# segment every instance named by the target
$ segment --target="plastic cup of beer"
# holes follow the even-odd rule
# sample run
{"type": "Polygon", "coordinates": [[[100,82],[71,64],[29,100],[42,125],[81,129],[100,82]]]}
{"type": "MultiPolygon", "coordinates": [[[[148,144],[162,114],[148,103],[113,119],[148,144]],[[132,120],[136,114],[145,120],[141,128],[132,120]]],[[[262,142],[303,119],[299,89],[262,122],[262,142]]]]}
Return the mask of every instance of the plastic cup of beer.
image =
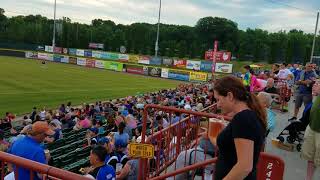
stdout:
{"type": "Polygon", "coordinates": [[[223,129],[225,126],[222,120],[215,118],[210,118],[209,121],[209,126],[208,130],[209,130],[208,136],[212,138],[216,139],[219,134],[223,129]]]}

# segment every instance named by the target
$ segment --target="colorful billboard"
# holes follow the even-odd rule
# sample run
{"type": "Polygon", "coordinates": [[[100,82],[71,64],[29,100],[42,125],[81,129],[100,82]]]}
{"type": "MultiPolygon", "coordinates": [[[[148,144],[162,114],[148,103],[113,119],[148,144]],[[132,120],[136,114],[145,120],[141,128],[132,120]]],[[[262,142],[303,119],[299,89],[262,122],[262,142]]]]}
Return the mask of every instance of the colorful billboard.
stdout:
{"type": "Polygon", "coordinates": [[[219,52],[213,53],[215,52],[213,51],[206,51],[205,55],[205,59],[207,60],[211,60],[212,61],[214,57],[214,53],[215,54],[216,58],[215,56],[215,61],[218,62],[229,62],[231,59],[231,52],[217,51],[219,52]]]}
{"type": "Polygon", "coordinates": [[[63,48],[61,47],[55,47],[54,49],[54,53],[57,53],[62,54],[63,48]]]}
{"type": "Polygon", "coordinates": [[[138,55],[129,55],[129,61],[127,62],[134,63],[138,63],[139,59],[140,59],[138,55]]]}
{"type": "Polygon", "coordinates": [[[73,57],[69,57],[69,64],[77,64],[77,58],[73,57]]]}
{"type": "Polygon", "coordinates": [[[54,53],[53,60],[53,61],[57,62],[61,62],[61,60],[63,56],[55,54],[54,53]]]}
{"type": "Polygon", "coordinates": [[[45,47],[45,51],[48,52],[53,52],[53,47],[51,46],[46,45],[45,47]]]}
{"type": "Polygon", "coordinates": [[[162,58],[158,57],[152,57],[150,60],[150,64],[153,65],[161,65],[162,63],[162,58]]]}
{"type": "Polygon", "coordinates": [[[222,73],[232,73],[233,65],[233,64],[220,63],[216,63],[215,68],[215,72],[222,73]]]}
{"type": "Polygon", "coordinates": [[[84,50],[84,56],[87,57],[92,57],[92,51],[90,50],[84,50]]]}
{"type": "Polygon", "coordinates": [[[84,50],[80,49],[77,49],[76,51],[76,55],[79,56],[84,56],[84,50]]]}
{"type": "Polygon", "coordinates": [[[169,58],[164,58],[162,62],[163,65],[168,66],[172,66],[173,64],[173,59],[169,58]]]}
{"type": "Polygon", "coordinates": [[[63,63],[69,63],[69,56],[62,56],[61,61],[63,63]]]}
{"type": "Polygon", "coordinates": [[[138,63],[141,64],[148,64],[146,65],[150,64],[150,57],[148,56],[140,56],[138,63]]]}
{"type": "Polygon", "coordinates": [[[184,81],[189,81],[189,75],[190,73],[186,71],[179,71],[170,69],[168,74],[168,78],[171,79],[179,80],[184,81]]]}
{"type": "Polygon", "coordinates": [[[105,68],[104,65],[104,61],[99,60],[95,60],[95,67],[98,68],[104,69],[105,68]]]}
{"type": "Polygon", "coordinates": [[[148,67],[148,75],[150,76],[157,77],[161,77],[161,68],[153,67],[148,67]]]}
{"type": "Polygon", "coordinates": [[[201,61],[200,69],[201,71],[210,72],[212,71],[212,61],[201,61]]]}
{"type": "Polygon", "coordinates": [[[186,69],[196,70],[200,70],[201,62],[202,61],[199,61],[187,60],[186,69]]]}
{"type": "Polygon", "coordinates": [[[161,77],[164,78],[168,78],[169,69],[166,68],[162,68],[161,73],[161,77]]]}
{"type": "Polygon", "coordinates": [[[69,55],[75,55],[73,56],[77,55],[77,49],[69,48],[69,55]]]}
{"type": "Polygon", "coordinates": [[[38,57],[38,53],[36,52],[27,51],[25,54],[25,57],[28,58],[32,58],[37,59],[38,57]]]}
{"type": "Polygon", "coordinates": [[[86,67],[90,67],[94,68],[95,66],[95,60],[91,59],[86,59],[86,67]]]}
{"type": "Polygon", "coordinates": [[[129,73],[136,74],[144,75],[144,71],[143,66],[131,65],[127,65],[126,67],[126,71],[129,73]]]}
{"type": "Polygon", "coordinates": [[[118,54],[119,58],[118,56],[119,60],[119,61],[124,62],[128,62],[129,60],[129,55],[127,54],[118,54]]]}
{"type": "Polygon", "coordinates": [[[105,69],[117,71],[121,72],[123,69],[123,64],[121,63],[109,61],[104,61],[104,65],[105,69]]]}
{"type": "Polygon", "coordinates": [[[174,59],[174,63],[173,66],[177,68],[186,68],[186,63],[187,61],[183,59],[179,60],[178,59],[174,59]]]}
{"type": "Polygon", "coordinates": [[[103,52],[99,51],[92,51],[92,57],[100,59],[101,57],[102,59],[101,54],[103,52]]]}
{"type": "Polygon", "coordinates": [[[46,53],[42,53],[38,52],[38,59],[45,60],[49,59],[48,58],[48,54],[46,53]]]}
{"type": "Polygon", "coordinates": [[[84,58],[77,58],[77,65],[84,66],[86,66],[86,59],[84,58]]]}
{"type": "Polygon", "coordinates": [[[197,72],[190,72],[190,79],[188,80],[193,81],[207,81],[207,73],[197,72]]]}

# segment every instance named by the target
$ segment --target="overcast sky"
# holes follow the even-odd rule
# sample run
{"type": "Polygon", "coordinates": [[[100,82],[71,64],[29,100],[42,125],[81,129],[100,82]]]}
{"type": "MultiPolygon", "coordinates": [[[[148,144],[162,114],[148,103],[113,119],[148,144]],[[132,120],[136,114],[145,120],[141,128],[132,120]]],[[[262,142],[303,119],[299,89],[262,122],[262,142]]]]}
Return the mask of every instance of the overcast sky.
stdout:
{"type": "MultiPolygon", "coordinates": [[[[316,11],[320,9],[320,0],[162,0],[162,14],[161,18],[162,23],[186,25],[194,26],[199,18],[207,16],[213,16],[224,17],[235,21],[240,29],[253,28],[260,28],[270,31],[289,30],[294,28],[313,33],[316,19],[316,11]]],[[[118,24],[130,24],[134,22],[146,22],[155,24],[157,21],[159,0],[57,0],[57,17],[65,16],[71,18],[72,21],[76,21],[84,23],[90,23],[92,19],[98,18],[111,20],[118,24]]],[[[0,7],[5,9],[7,16],[25,15],[32,14],[40,14],[53,19],[53,4],[54,0],[1,0],[0,7]]]]}

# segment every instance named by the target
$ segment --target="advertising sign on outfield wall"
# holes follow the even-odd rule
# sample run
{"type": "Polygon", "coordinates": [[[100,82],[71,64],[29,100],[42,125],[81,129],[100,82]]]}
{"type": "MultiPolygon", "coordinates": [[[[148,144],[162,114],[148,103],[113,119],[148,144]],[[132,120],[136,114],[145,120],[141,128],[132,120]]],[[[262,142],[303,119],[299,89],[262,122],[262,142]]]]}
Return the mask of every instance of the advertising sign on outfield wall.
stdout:
{"type": "Polygon", "coordinates": [[[95,67],[98,68],[104,69],[105,68],[104,65],[104,61],[98,60],[96,60],[95,63],[95,67]]]}
{"type": "Polygon", "coordinates": [[[69,57],[69,64],[77,64],[77,58],[73,57],[69,57]]]}
{"type": "Polygon", "coordinates": [[[150,64],[150,57],[148,56],[140,56],[138,63],[141,64],[150,64]]]}
{"type": "Polygon", "coordinates": [[[186,68],[186,60],[182,59],[178,60],[179,59],[174,59],[174,63],[173,66],[177,68],[186,68]]]}
{"type": "Polygon", "coordinates": [[[92,57],[92,51],[90,50],[84,50],[84,56],[87,57],[92,57]]]}
{"type": "Polygon", "coordinates": [[[186,69],[196,70],[200,70],[200,68],[201,62],[199,61],[187,60],[186,69]]]}
{"type": "Polygon", "coordinates": [[[61,62],[61,60],[62,56],[57,54],[54,54],[53,59],[53,61],[57,62],[61,62]]]}
{"type": "Polygon", "coordinates": [[[215,70],[215,72],[222,73],[232,73],[233,65],[233,64],[220,63],[216,63],[215,70]]]}
{"type": "Polygon", "coordinates": [[[129,60],[129,55],[127,54],[118,54],[119,58],[119,61],[124,62],[128,62],[129,60]]]}
{"type": "Polygon", "coordinates": [[[69,48],[69,55],[75,55],[73,56],[77,55],[77,49],[69,48]]]}
{"type": "Polygon", "coordinates": [[[126,70],[128,73],[137,74],[144,75],[144,71],[143,66],[128,65],[126,66],[126,70]]]}
{"type": "Polygon", "coordinates": [[[179,80],[184,81],[189,81],[189,75],[190,73],[186,71],[182,71],[172,70],[170,69],[168,74],[168,78],[171,79],[179,80]]]}
{"type": "Polygon", "coordinates": [[[140,59],[138,55],[129,55],[129,62],[134,63],[138,63],[139,59],[140,59]]]}
{"type": "Polygon", "coordinates": [[[152,57],[150,60],[150,64],[153,65],[161,65],[162,63],[162,58],[158,57],[152,57]]]}
{"type": "Polygon", "coordinates": [[[86,67],[90,67],[94,68],[95,66],[95,60],[91,59],[86,59],[86,67]]]}
{"type": "Polygon", "coordinates": [[[92,57],[100,59],[101,57],[102,59],[101,54],[103,52],[99,51],[92,51],[92,57]]]}
{"type": "Polygon", "coordinates": [[[38,53],[36,52],[27,51],[25,54],[26,59],[27,58],[36,59],[38,58],[38,53]]]}
{"type": "Polygon", "coordinates": [[[161,77],[161,68],[153,67],[148,67],[148,75],[150,76],[157,77],[161,77]]]}
{"type": "Polygon", "coordinates": [[[162,68],[161,73],[161,77],[164,78],[168,78],[169,69],[166,68],[162,68]]]}
{"type": "Polygon", "coordinates": [[[207,81],[207,73],[197,72],[190,72],[190,79],[188,80],[193,81],[207,81]]]}
{"type": "Polygon", "coordinates": [[[169,67],[173,65],[173,59],[169,58],[164,58],[163,61],[163,65],[169,66],[169,67]]]}
{"type": "Polygon", "coordinates": [[[47,54],[47,59],[45,60],[52,61],[53,61],[53,54],[47,54]]]}
{"type": "Polygon", "coordinates": [[[77,49],[76,51],[76,55],[79,56],[84,56],[84,50],[80,49],[77,49]]]}
{"type": "Polygon", "coordinates": [[[61,61],[63,63],[69,63],[69,56],[62,56],[61,61]]]}
{"type": "Polygon", "coordinates": [[[212,72],[212,61],[203,61],[202,59],[200,69],[202,71],[208,72],[212,72]]]}
{"type": "Polygon", "coordinates": [[[45,47],[45,51],[48,52],[53,52],[53,47],[51,46],[46,45],[45,47]]]}
{"type": "Polygon", "coordinates": [[[86,59],[84,58],[77,58],[77,65],[84,66],[86,66],[86,59]]]}

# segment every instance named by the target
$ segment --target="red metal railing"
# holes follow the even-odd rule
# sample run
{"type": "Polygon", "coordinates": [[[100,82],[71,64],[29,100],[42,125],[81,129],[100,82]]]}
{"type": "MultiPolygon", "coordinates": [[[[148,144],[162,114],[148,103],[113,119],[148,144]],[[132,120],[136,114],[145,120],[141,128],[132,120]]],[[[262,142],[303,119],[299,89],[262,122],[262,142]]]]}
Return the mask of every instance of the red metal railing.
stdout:
{"type": "Polygon", "coordinates": [[[85,177],[71,172],[60,169],[50,166],[33,161],[23,158],[6,153],[2,152],[0,152],[1,170],[1,180],[3,180],[5,176],[5,165],[7,164],[11,164],[15,166],[15,172],[14,170],[15,179],[22,179],[17,177],[19,177],[19,176],[17,168],[21,167],[30,170],[30,179],[34,179],[34,174],[37,173],[41,175],[42,175],[42,179],[65,180],[87,180],[89,179],[85,177]]]}
{"type": "MultiPolygon", "coordinates": [[[[184,160],[185,165],[189,164],[187,162],[195,163],[200,160],[196,154],[201,155],[201,162],[214,157],[207,155],[207,148],[209,145],[205,144],[203,148],[197,148],[199,145],[199,138],[203,135],[208,136],[208,131],[206,130],[209,124],[208,118],[213,118],[229,120],[229,117],[212,113],[192,111],[170,107],[155,105],[146,105],[144,111],[142,135],[142,143],[153,144],[155,148],[155,155],[154,159],[148,160],[144,159],[140,159],[139,168],[139,179],[147,179],[155,177],[163,173],[167,173],[168,169],[173,169],[173,171],[180,169],[176,162],[178,157],[184,160]],[[148,117],[150,111],[154,114],[160,112],[166,114],[169,122],[170,120],[170,125],[155,132],[152,127],[147,139],[144,138],[146,134],[148,117]],[[187,157],[189,154],[189,150],[195,148],[193,156],[187,157]],[[171,123],[175,118],[179,118],[178,122],[171,123]],[[201,121],[204,117],[205,121],[201,121]]],[[[207,111],[216,112],[216,104],[202,110],[203,111],[207,111]]]]}
{"type": "MultiPolygon", "coordinates": [[[[259,161],[257,167],[257,179],[260,180],[283,180],[285,165],[284,161],[280,158],[276,156],[267,153],[261,152],[260,155],[259,161]]],[[[162,180],[167,178],[174,177],[179,174],[184,173],[195,170],[195,169],[203,167],[216,163],[217,159],[218,158],[213,158],[215,159],[206,160],[206,161],[191,165],[185,167],[177,170],[173,172],[167,173],[153,178],[150,180],[162,180]]],[[[214,179],[214,177],[211,178],[214,179]]]]}

